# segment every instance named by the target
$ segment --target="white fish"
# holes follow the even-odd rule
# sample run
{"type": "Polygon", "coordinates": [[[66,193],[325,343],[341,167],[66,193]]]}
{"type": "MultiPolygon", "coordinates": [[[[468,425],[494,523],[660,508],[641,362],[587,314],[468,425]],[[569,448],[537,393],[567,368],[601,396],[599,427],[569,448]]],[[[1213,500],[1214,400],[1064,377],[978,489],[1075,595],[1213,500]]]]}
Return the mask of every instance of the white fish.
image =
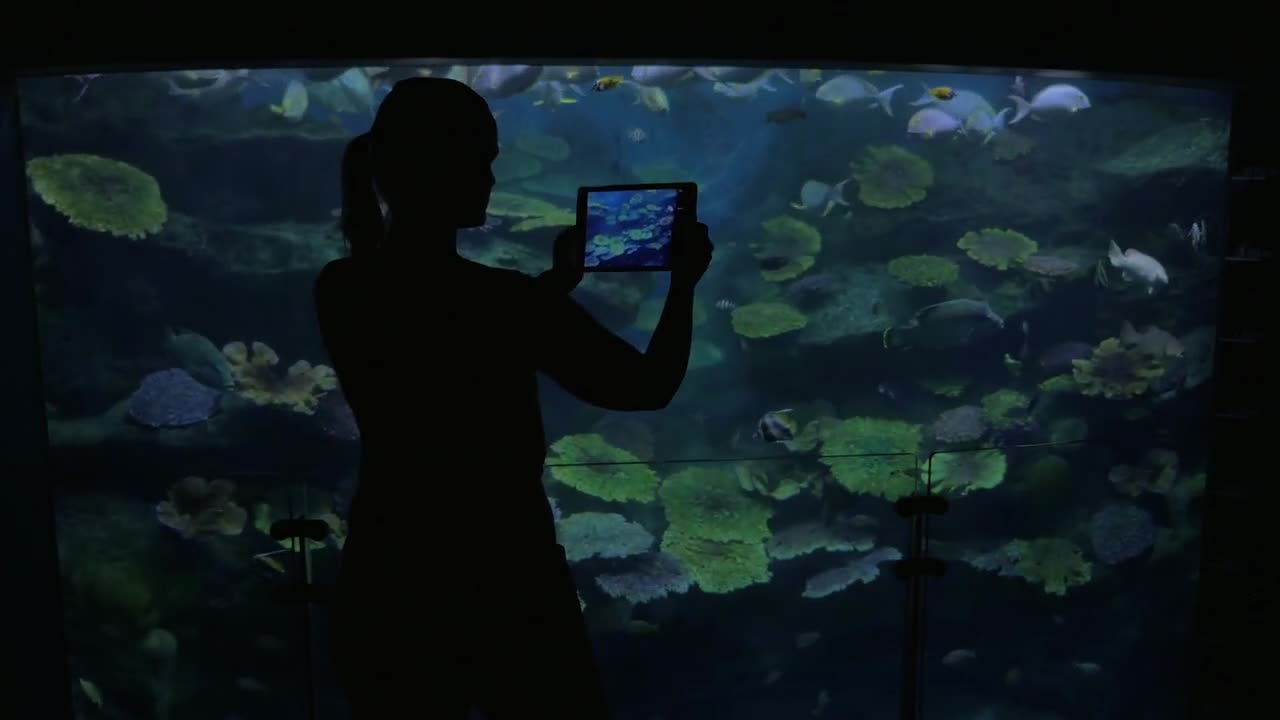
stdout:
{"type": "Polygon", "coordinates": [[[942,657],[942,664],[953,667],[965,664],[976,659],[976,654],[972,649],[961,649],[951,650],[942,657]]]}
{"type": "Polygon", "coordinates": [[[908,120],[907,129],[908,134],[919,135],[927,139],[931,138],[935,135],[959,131],[963,132],[964,128],[960,120],[934,107],[927,107],[919,110],[908,120]]]}
{"type": "Polygon", "coordinates": [[[892,118],[893,114],[890,102],[894,93],[903,86],[899,84],[881,91],[868,81],[851,74],[845,73],[836,76],[821,84],[815,92],[815,97],[819,100],[837,105],[859,100],[874,100],[869,107],[873,108],[879,106],[892,118]]]}
{"type": "Polygon", "coordinates": [[[713,92],[737,99],[755,99],[761,89],[776,93],[776,89],[768,83],[775,74],[781,74],[776,70],[768,70],[751,81],[743,83],[738,83],[718,81],[713,86],[713,92]]]}
{"type": "Polygon", "coordinates": [[[808,180],[802,185],[799,203],[792,202],[791,206],[796,209],[813,211],[822,208],[821,215],[825,217],[837,205],[848,207],[849,203],[843,198],[843,189],[851,178],[841,181],[833,186],[816,180],[808,180]]]}
{"type": "Polygon", "coordinates": [[[1010,88],[1015,95],[1025,97],[1026,91],[1025,83],[1021,75],[1016,75],[1014,81],[1010,84],[1010,88]]]}
{"type": "Polygon", "coordinates": [[[1188,233],[1191,243],[1192,249],[1199,250],[1203,248],[1206,238],[1205,222],[1201,220],[1197,222],[1193,222],[1188,233]]]}
{"type": "Polygon", "coordinates": [[[971,131],[983,135],[983,144],[988,143],[998,132],[1002,132],[1007,129],[1005,117],[1011,108],[1005,108],[993,115],[981,110],[976,110],[967,117],[964,122],[964,129],[967,133],[971,131]]]}
{"type": "Polygon", "coordinates": [[[694,75],[694,70],[688,67],[673,66],[646,65],[648,66],[634,66],[630,74],[632,80],[641,84],[660,87],[674,85],[688,79],[694,75]]]}
{"type": "Polygon", "coordinates": [[[1128,280],[1134,278],[1146,285],[1148,294],[1153,294],[1157,283],[1168,285],[1169,279],[1167,272],[1160,262],[1154,258],[1133,248],[1122,251],[1113,239],[1109,245],[1108,258],[1111,265],[1121,269],[1123,279],[1128,280]]]}
{"type": "Polygon", "coordinates": [[[294,122],[300,121],[306,114],[309,104],[309,96],[305,85],[297,80],[290,80],[280,103],[271,105],[269,109],[274,113],[294,122]]]}
{"type": "Polygon", "coordinates": [[[1018,95],[1007,96],[1015,102],[1016,110],[1014,118],[1009,121],[1010,125],[1017,123],[1028,115],[1062,112],[1072,113],[1091,107],[1090,101],[1085,93],[1075,86],[1068,84],[1053,84],[1036,93],[1029,101],[1018,95]]]}

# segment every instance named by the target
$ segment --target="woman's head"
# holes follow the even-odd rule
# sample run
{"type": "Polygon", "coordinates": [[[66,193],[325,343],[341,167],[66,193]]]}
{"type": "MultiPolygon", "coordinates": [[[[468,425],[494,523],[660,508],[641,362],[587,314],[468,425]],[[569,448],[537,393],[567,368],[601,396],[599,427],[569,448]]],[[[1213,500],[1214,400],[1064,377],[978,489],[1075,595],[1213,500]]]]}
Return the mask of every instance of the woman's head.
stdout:
{"type": "Polygon", "coordinates": [[[441,78],[412,78],[397,82],[380,106],[370,131],[350,141],[343,159],[343,230],[354,253],[378,246],[384,233],[380,198],[393,217],[413,215],[420,221],[451,228],[482,226],[494,179],[490,167],[498,152],[496,124],[485,100],[463,83],[441,78]]]}

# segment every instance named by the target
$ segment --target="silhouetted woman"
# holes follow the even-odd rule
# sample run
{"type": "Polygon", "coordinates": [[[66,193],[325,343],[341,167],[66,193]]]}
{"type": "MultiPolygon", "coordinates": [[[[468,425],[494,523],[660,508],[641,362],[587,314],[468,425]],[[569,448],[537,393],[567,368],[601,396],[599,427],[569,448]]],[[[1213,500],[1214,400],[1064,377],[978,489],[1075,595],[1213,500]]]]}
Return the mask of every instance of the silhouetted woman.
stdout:
{"type": "Polygon", "coordinates": [[[541,483],[546,449],[536,385],[539,370],[588,403],[615,410],[655,410],[667,406],[685,376],[691,339],[693,290],[711,259],[711,245],[703,224],[682,228],[673,241],[671,289],[650,345],[642,354],[597,322],[567,295],[581,278],[581,230],[571,228],[556,240],[554,269],[536,278],[467,261],[456,252],[456,229],[483,225],[494,179],[489,166],[498,153],[496,124],[485,101],[465,84],[443,79],[417,78],[398,82],[382,103],[370,131],[352,140],[343,159],[343,228],[351,256],[327,264],[314,284],[321,334],[361,433],[362,452],[333,613],[333,653],[356,718],[465,718],[473,705],[493,719],[604,718],[607,713],[576,591],[541,483]]]}

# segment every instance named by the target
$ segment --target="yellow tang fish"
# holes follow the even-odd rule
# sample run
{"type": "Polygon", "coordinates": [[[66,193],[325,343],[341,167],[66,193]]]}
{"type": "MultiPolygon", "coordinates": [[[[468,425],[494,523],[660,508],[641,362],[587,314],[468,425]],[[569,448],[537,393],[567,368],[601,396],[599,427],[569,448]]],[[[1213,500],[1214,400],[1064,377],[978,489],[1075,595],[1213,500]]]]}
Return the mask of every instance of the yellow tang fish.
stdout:
{"type": "Polygon", "coordinates": [[[939,86],[927,90],[927,94],[939,100],[949,100],[955,97],[955,92],[952,88],[945,86],[939,86]]]}
{"type": "Polygon", "coordinates": [[[626,79],[620,75],[603,76],[596,80],[592,86],[593,90],[598,91],[604,91],[613,89],[622,84],[626,79]]]}

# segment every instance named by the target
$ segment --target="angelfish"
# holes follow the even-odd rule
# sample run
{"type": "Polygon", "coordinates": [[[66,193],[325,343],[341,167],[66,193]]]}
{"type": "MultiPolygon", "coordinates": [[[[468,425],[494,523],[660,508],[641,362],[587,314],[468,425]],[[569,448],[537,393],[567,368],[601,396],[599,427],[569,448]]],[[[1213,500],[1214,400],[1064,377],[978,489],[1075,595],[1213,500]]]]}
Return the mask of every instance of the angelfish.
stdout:
{"type": "Polygon", "coordinates": [[[786,442],[792,440],[799,431],[798,423],[790,415],[792,409],[787,408],[767,412],[758,420],[756,429],[753,435],[755,439],[767,442],[786,442]]]}

